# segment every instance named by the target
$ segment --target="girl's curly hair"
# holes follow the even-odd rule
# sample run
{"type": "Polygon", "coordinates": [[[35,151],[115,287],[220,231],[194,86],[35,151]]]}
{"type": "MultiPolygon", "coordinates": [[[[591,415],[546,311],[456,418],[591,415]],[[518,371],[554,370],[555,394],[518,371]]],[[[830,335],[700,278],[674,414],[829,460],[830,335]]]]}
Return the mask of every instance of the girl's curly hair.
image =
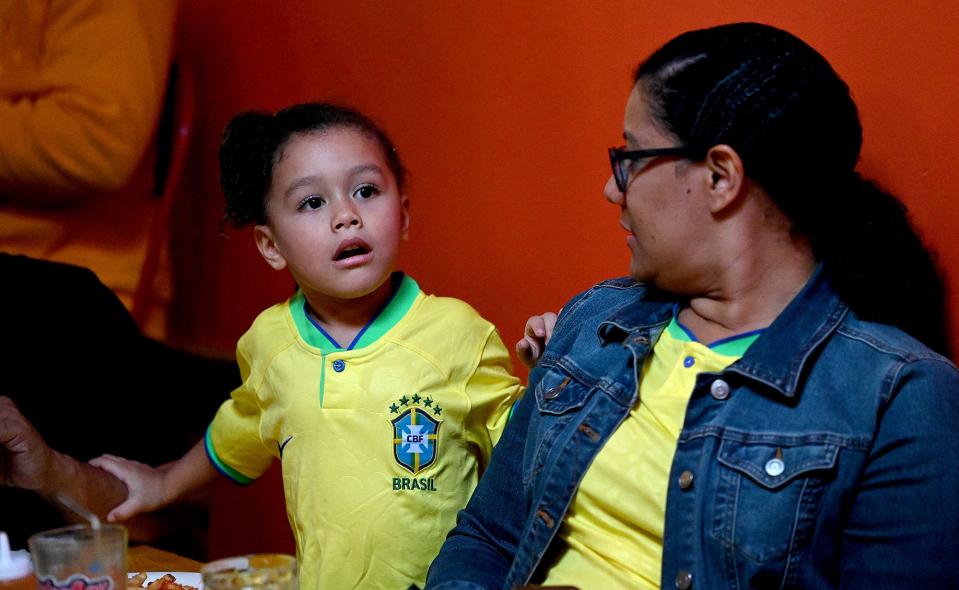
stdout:
{"type": "Polygon", "coordinates": [[[279,159],[286,144],[294,134],[341,128],[353,129],[369,136],[379,143],[401,191],[405,188],[406,171],[392,142],[386,133],[368,117],[353,109],[335,104],[319,102],[294,105],[272,114],[265,111],[250,111],[238,114],[226,126],[218,153],[220,169],[220,182],[225,198],[224,221],[236,227],[266,223],[265,198],[272,181],[273,168],[279,159]]]}

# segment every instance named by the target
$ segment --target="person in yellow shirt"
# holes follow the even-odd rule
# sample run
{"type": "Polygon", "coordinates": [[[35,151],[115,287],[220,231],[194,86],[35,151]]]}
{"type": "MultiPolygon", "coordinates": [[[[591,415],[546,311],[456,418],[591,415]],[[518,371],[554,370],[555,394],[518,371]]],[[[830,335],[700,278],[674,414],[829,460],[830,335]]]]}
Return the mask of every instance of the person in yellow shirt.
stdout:
{"type": "MultiPolygon", "coordinates": [[[[206,424],[180,415],[184,403],[213,410],[237,383],[236,365],[231,361],[201,358],[174,349],[157,340],[165,335],[166,310],[171,294],[167,260],[161,253],[156,279],[135,324],[129,310],[140,277],[153,216],[160,203],[154,191],[155,136],[170,67],[176,7],[175,0],[5,0],[0,3],[0,283],[0,307],[4,336],[0,343],[4,374],[0,415],[0,505],[5,506],[0,528],[7,531],[14,546],[24,546],[30,534],[67,523],[68,517],[46,498],[62,494],[96,512],[104,511],[125,497],[125,486],[105,471],[86,467],[85,460],[121,449],[142,461],[165,462],[181,456],[206,424]],[[163,441],[143,436],[142,415],[165,424],[163,441]]],[[[182,508],[191,518],[152,518],[146,527],[130,526],[132,537],[202,558],[204,531],[192,528],[204,520],[195,507],[182,508]],[[186,527],[169,525],[177,520],[191,523],[186,527]]]]}
{"type": "MultiPolygon", "coordinates": [[[[0,252],[89,268],[130,309],[144,260],[151,221],[159,202],[153,192],[155,153],[153,142],[163,101],[171,59],[176,1],[129,2],[125,0],[10,0],[0,3],[0,241],[0,252]]],[[[152,337],[162,340],[166,334],[166,309],[172,296],[167,258],[163,257],[150,300],[145,305],[141,327],[152,337]]],[[[38,267],[37,272],[55,272],[55,267],[38,267]]]]}
{"type": "Polygon", "coordinates": [[[623,145],[607,149],[611,170],[603,194],[617,209],[629,256],[629,276],[600,282],[567,302],[558,318],[547,316],[532,319],[517,349],[526,361],[540,360],[480,483],[430,568],[427,590],[519,588],[528,584],[573,585],[584,590],[626,588],[868,588],[959,587],[959,503],[955,433],[959,425],[959,369],[947,358],[942,279],[900,201],[861,177],[855,169],[862,143],[862,127],[849,88],[821,54],[791,33],[762,23],[729,23],[679,34],[644,59],[636,70],[623,114],[623,145]],[[556,328],[546,349],[542,346],[554,318],[556,328]]]}
{"type": "Polygon", "coordinates": [[[237,345],[243,383],[218,411],[202,441],[172,467],[157,469],[107,455],[92,462],[124,480],[130,491],[128,499],[109,514],[114,521],[161,506],[222,473],[240,484],[254,481],[276,458],[281,461],[288,516],[296,538],[301,588],[402,588],[425,582],[427,567],[476,485],[522,388],[511,372],[508,353],[493,326],[462,301],[425,294],[411,277],[396,271],[396,258],[409,229],[409,201],[404,191],[404,171],[394,147],[383,131],[357,111],[324,103],[292,106],[273,115],[254,112],[238,115],[228,124],[220,156],[227,220],[238,226],[253,224],[256,244],[265,261],[276,270],[289,269],[299,288],[290,299],[263,311],[237,345]]]}

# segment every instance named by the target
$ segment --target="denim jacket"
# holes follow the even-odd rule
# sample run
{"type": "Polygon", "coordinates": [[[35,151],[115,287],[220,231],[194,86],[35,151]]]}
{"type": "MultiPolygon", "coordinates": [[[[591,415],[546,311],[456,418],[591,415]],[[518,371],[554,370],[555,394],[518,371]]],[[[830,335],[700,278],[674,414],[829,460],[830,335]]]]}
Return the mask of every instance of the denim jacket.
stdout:
{"type": "MultiPolygon", "coordinates": [[[[661,585],[670,588],[959,588],[959,372],[953,364],[895,328],[861,320],[838,297],[819,271],[741,358],[720,373],[699,373],[690,399],[671,468],[667,498],[661,585]]],[[[491,464],[431,568],[427,588],[509,588],[536,580],[537,568],[551,563],[557,531],[591,462],[636,401],[637,381],[645,358],[669,320],[676,300],[626,278],[600,283],[565,306],[550,342],[494,454],[491,464]]]]}

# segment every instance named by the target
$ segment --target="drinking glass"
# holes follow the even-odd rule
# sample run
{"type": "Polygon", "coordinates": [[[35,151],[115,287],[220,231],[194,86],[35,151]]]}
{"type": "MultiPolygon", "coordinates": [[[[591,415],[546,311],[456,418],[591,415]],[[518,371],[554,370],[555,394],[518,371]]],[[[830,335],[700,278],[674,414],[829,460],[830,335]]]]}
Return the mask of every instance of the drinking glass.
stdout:
{"type": "Polygon", "coordinates": [[[126,582],[126,566],[127,532],[123,526],[114,524],[103,525],[95,528],[85,524],[71,526],[40,532],[29,538],[28,543],[34,564],[34,572],[39,590],[124,590],[126,582]]]}
{"type": "Polygon", "coordinates": [[[293,556],[284,554],[266,553],[227,558],[208,563],[200,569],[205,590],[243,590],[247,589],[264,590],[297,590],[296,561],[293,556]]]}

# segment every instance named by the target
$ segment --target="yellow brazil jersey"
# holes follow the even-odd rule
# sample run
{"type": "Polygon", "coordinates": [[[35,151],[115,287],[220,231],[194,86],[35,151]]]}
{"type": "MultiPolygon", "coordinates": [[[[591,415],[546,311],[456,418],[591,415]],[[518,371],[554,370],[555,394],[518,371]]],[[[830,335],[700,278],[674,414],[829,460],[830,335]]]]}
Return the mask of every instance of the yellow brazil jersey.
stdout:
{"type": "Polygon", "coordinates": [[[698,373],[720,371],[739,358],[759,334],[754,332],[716,342],[708,346],[698,342],[683,328],[674,315],[644,363],[636,403],[625,420],[611,436],[586,473],[559,532],[561,548],[556,560],[548,570],[545,584],[554,585],[570,584],[585,590],[660,588],[663,533],[669,472],[688,402],[698,373]]]}
{"type": "Polygon", "coordinates": [[[396,292],[387,306],[348,346],[340,346],[311,321],[302,293],[262,313],[237,345],[243,383],[222,406],[208,429],[205,448],[217,469],[238,482],[247,483],[262,474],[275,457],[281,460],[288,517],[296,538],[301,588],[401,588],[424,583],[428,567],[455,521],[456,512],[466,504],[505,425],[510,407],[523,390],[511,371],[508,353],[493,326],[462,301],[425,295],[412,278],[396,274],[396,292]]]}

